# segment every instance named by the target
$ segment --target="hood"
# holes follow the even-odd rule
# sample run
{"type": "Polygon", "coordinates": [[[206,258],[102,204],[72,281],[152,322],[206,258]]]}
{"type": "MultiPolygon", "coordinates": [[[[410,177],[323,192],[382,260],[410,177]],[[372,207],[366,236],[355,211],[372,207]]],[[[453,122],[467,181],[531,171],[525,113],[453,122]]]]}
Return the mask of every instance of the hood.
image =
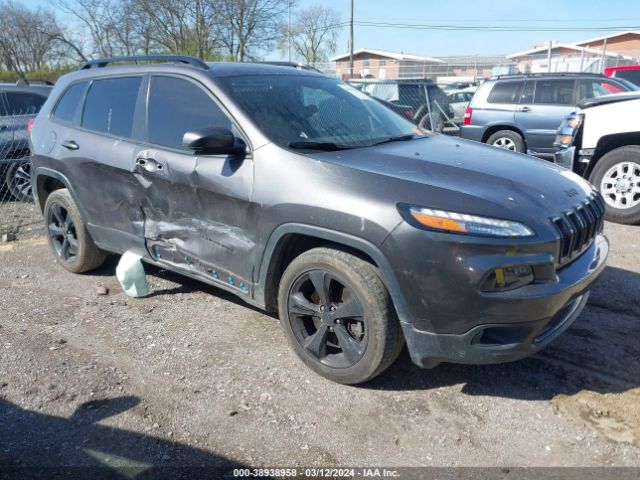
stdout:
{"type": "Polygon", "coordinates": [[[591,108],[592,107],[607,104],[640,99],[640,91],[632,91],[634,92],[619,93],[601,96],[589,99],[583,100],[577,104],[578,108],[583,109],[591,108]]]}
{"type": "MultiPolygon", "coordinates": [[[[396,202],[417,203],[431,208],[450,209],[464,213],[491,214],[507,219],[521,219],[529,213],[535,217],[540,217],[540,211],[547,218],[573,208],[593,192],[593,187],[580,177],[566,169],[548,161],[482,144],[441,135],[435,135],[425,138],[402,142],[398,142],[372,147],[312,155],[317,159],[339,164],[343,166],[405,181],[392,188],[396,202]]],[[[384,186],[384,181],[375,183],[384,186]]]]}

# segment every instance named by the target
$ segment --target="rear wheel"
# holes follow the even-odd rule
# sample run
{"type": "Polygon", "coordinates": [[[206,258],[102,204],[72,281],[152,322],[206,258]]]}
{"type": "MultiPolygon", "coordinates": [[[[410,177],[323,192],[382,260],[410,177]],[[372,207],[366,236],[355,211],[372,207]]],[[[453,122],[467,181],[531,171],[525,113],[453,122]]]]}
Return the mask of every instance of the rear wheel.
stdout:
{"type": "Polygon", "coordinates": [[[391,300],[375,266],[345,252],[326,248],[316,248],[302,254],[288,266],[281,279],[278,298],[280,319],[290,343],[303,362],[317,373],[333,381],[346,384],[355,384],[365,382],[382,372],[395,361],[403,346],[403,338],[391,300]]]}
{"type": "Polygon", "coordinates": [[[525,153],[526,149],[524,141],[521,135],[516,132],[509,130],[501,130],[491,135],[487,140],[487,144],[500,148],[521,153],[525,153]]]}
{"type": "Polygon", "coordinates": [[[19,160],[11,163],[7,168],[5,180],[6,187],[13,197],[20,201],[31,201],[33,198],[31,182],[31,162],[28,160],[19,160]]]}
{"type": "Polygon", "coordinates": [[[48,241],[57,260],[63,268],[74,273],[80,273],[95,269],[103,264],[107,254],[99,249],[93,241],[68,190],[62,189],[53,192],[49,195],[45,203],[44,214],[47,230],[48,241]]]}
{"type": "Polygon", "coordinates": [[[598,188],[606,203],[605,219],[612,221],[627,224],[640,224],[640,146],[626,146],[611,151],[603,156],[596,164],[589,178],[590,182],[598,188]]]}

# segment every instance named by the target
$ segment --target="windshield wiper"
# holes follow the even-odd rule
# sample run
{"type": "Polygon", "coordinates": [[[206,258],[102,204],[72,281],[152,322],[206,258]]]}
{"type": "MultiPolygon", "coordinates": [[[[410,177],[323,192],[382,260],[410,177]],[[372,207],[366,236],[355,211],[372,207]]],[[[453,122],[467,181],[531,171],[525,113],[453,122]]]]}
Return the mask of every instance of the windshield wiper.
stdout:
{"type": "Polygon", "coordinates": [[[382,144],[395,142],[402,141],[406,141],[411,140],[415,138],[415,134],[404,134],[406,135],[402,135],[392,136],[380,141],[371,144],[368,146],[373,146],[382,144]]]}
{"type": "Polygon", "coordinates": [[[333,142],[326,142],[304,141],[295,141],[293,142],[289,142],[288,147],[294,149],[307,149],[329,151],[336,151],[357,148],[356,146],[353,146],[341,144],[337,144],[333,142]]]}

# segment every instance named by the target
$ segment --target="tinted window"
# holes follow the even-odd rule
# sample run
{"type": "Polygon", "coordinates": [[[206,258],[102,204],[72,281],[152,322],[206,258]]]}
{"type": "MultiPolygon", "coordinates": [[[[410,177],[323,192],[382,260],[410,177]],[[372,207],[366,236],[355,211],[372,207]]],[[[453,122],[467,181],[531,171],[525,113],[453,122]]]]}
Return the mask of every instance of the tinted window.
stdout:
{"type": "Polygon", "coordinates": [[[73,121],[74,117],[86,86],[85,82],[73,85],[63,94],[55,109],[54,117],[69,122],[73,121]]]}
{"type": "Polygon", "coordinates": [[[92,83],[87,95],[82,118],[82,126],[88,129],[123,137],[130,137],[132,133],[133,122],[136,100],[141,81],[141,77],[130,77],[128,78],[117,78],[97,80],[92,83]]]}
{"type": "Polygon", "coordinates": [[[9,109],[9,115],[34,114],[38,112],[45,101],[47,97],[32,93],[14,92],[8,91],[6,93],[9,109]]]}
{"type": "Polygon", "coordinates": [[[615,73],[615,76],[625,79],[632,82],[636,85],[640,86],[640,70],[620,70],[615,73]]]}
{"type": "Polygon", "coordinates": [[[628,88],[620,83],[596,78],[597,79],[586,79],[580,81],[579,92],[579,100],[593,98],[614,93],[619,93],[628,91],[628,88]]]}
{"type": "Polygon", "coordinates": [[[538,80],[536,84],[534,102],[537,104],[564,105],[574,105],[573,92],[575,83],[574,80],[538,80]]]}
{"type": "Polygon", "coordinates": [[[497,82],[495,85],[488,98],[489,103],[509,104],[516,103],[525,82],[497,82]]]}
{"type": "Polygon", "coordinates": [[[229,119],[208,94],[199,86],[189,81],[179,78],[158,76],[151,79],[151,87],[148,105],[148,129],[149,141],[156,144],[183,150],[182,141],[183,137],[186,132],[193,129],[210,126],[217,126],[231,129],[231,123],[229,119]]]}

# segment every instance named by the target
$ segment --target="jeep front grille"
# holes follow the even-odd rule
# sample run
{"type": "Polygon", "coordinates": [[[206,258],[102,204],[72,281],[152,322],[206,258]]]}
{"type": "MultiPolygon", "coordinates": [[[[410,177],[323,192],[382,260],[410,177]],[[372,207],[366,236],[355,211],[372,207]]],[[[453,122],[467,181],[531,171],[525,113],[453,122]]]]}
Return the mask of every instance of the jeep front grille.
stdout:
{"type": "Polygon", "coordinates": [[[573,260],[589,247],[598,232],[602,231],[605,206],[600,194],[596,193],[574,208],[551,220],[560,234],[559,258],[558,265],[564,265],[573,260]]]}

